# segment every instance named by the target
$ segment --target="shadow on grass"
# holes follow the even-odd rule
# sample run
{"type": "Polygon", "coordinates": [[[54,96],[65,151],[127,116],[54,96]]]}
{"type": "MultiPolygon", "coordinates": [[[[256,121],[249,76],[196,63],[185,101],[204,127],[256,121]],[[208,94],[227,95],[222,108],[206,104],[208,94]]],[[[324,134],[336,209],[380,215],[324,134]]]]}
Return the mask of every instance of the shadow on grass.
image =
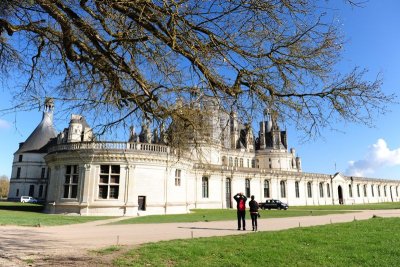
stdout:
{"type": "Polygon", "coordinates": [[[17,202],[0,202],[0,210],[16,211],[35,212],[43,212],[44,208],[44,205],[40,204],[21,203],[17,202]]]}

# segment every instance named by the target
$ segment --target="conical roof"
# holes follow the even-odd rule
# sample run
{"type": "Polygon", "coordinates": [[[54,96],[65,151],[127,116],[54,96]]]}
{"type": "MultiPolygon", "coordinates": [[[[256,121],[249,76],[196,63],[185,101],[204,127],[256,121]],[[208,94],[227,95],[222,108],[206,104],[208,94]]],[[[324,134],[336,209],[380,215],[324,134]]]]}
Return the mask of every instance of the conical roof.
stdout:
{"type": "Polygon", "coordinates": [[[53,114],[51,110],[49,111],[44,111],[43,114],[42,120],[40,123],[23,144],[19,148],[16,153],[29,152],[46,152],[42,150],[51,139],[56,137],[57,135],[56,131],[53,126],[53,114]]]}

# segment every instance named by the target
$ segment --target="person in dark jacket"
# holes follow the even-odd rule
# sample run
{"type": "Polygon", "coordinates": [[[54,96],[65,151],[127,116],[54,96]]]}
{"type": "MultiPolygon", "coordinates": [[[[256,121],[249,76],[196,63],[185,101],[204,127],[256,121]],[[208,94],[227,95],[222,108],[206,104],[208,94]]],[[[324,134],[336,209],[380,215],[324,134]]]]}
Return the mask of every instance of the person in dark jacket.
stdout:
{"type": "Polygon", "coordinates": [[[258,204],[254,199],[254,195],[252,195],[251,198],[250,202],[249,200],[250,214],[252,222],[252,229],[253,231],[257,231],[257,219],[259,214],[258,213],[258,208],[259,208],[258,204]]]}
{"type": "Polygon", "coordinates": [[[238,229],[236,230],[241,230],[241,221],[243,225],[243,230],[246,230],[245,219],[245,213],[247,197],[242,194],[244,193],[238,193],[233,197],[237,203],[237,211],[238,229]]]}

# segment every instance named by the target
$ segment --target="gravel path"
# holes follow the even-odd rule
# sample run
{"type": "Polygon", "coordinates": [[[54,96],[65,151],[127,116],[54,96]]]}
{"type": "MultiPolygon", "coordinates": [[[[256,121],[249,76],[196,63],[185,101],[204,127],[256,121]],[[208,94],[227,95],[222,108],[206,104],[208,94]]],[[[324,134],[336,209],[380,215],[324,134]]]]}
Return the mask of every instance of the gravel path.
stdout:
{"type": "MultiPolygon", "coordinates": [[[[251,221],[247,217],[248,231],[236,231],[236,220],[228,221],[186,223],[146,224],[114,225],[107,225],[107,223],[126,218],[115,218],[115,219],[63,226],[41,227],[0,226],[0,266],[108,266],[108,262],[96,261],[96,254],[88,252],[89,251],[115,245],[125,245],[132,246],[150,242],[165,240],[228,235],[249,233],[251,228],[251,221]]],[[[283,218],[259,218],[259,231],[270,231],[301,227],[368,219],[375,215],[381,217],[400,217],[400,210],[375,210],[341,214],[334,214],[322,216],[314,216],[283,218]]]]}

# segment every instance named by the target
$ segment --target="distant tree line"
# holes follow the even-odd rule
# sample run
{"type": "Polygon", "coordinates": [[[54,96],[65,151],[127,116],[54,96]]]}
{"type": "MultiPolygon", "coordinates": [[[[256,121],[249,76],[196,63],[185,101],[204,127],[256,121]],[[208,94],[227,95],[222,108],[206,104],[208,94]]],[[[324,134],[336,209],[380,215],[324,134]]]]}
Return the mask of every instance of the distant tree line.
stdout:
{"type": "Polygon", "coordinates": [[[9,180],[7,176],[6,175],[2,175],[1,177],[0,175],[0,198],[7,198],[9,190],[9,180]]]}

